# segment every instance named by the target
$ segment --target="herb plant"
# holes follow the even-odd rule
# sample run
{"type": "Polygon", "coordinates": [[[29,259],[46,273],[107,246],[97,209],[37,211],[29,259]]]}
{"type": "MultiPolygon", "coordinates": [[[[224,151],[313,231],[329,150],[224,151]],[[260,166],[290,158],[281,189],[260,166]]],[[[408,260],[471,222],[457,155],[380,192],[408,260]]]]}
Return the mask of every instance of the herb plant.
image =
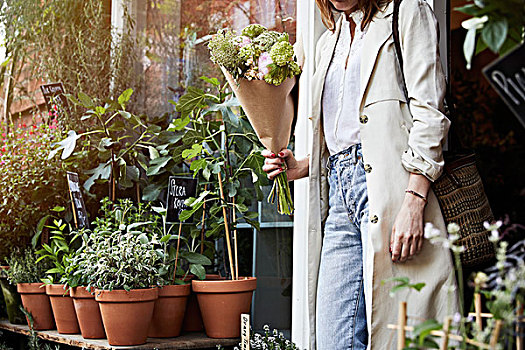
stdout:
{"type": "Polygon", "coordinates": [[[7,261],[11,267],[6,272],[10,283],[14,285],[21,283],[39,283],[51,266],[48,262],[42,261],[37,263],[38,257],[36,251],[33,247],[29,247],[22,251],[17,249],[13,250],[7,261]]]}
{"type": "MultiPolygon", "coordinates": [[[[46,284],[67,284],[68,276],[71,272],[71,261],[75,253],[75,245],[79,236],[76,232],[72,231],[69,225],[61,219],[55,216],[44,217],[44,221],[51,220],[51,224],[45,225],[46,228],[50,230],[51,235],[49,244],[45,243],[42,244],[42,249],[36,252],[40,256],[36,262],[46,261],[52,264],[52,268],[46,271],[47,276],[41,280],[46,284]]],[[[59,215],[66,209],[62,207],[57,207],[52,210],[59,215]]]]}

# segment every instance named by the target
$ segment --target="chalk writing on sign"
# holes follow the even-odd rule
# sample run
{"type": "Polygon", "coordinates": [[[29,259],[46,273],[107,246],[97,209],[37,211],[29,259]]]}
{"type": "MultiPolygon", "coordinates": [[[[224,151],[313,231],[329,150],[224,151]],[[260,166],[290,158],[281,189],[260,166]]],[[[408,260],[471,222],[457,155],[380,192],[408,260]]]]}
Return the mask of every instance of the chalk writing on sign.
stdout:
{"type": "Polygon", "coordinates": [[[508,54],[492,63],[483,69],[483,73],[493,87],[525,128],[525,43],[508,54]]]}
{"type": "Polygon", "coordinates": [[[62,113],[67,112],[69,107],[67,99],[65,95],[65,91],[62,83],[53,83],[51,84],[41,85],[40,87],[48,110],[51,117],[58,117],[62,113]]]}
{"type": "Polygon", "coordinates": [[[184,203],[188,198],[196,196],[197,180],[192,178],[170,176],[168,187],[167,210],[167,222],[180,222],[179,217],[181,212],[184,210],[191,209],[184,203]]]}
{"type": "Polygon", "coordinates": [[[250,350],[250,315],[248,314],[241,314],[241,349],[244,350],[250,350]]]}
{"type": "Polygon", "coordinates": [[[72,202],[74,213],[76,220],[75,224],[76,224],[78,228],[89,228],[89,222],[85,205],[83,199],[79,184],[79,179],[78,174],[71,172],[67,172],[67,176],[70,194],[72,202]]]}

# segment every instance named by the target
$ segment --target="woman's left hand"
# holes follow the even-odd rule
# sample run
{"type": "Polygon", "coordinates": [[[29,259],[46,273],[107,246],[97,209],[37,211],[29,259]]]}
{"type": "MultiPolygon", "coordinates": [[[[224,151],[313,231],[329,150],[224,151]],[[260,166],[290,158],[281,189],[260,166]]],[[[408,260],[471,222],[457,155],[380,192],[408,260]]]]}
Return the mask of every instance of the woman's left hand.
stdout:
{"type": "MultiPolygon", "coordinates": [[[[413,257],[421,251],[423,245],[424,233],[423,223],[424,219],[424,212],[426,200],[418,197],[410,193],[406,193],[402,206],[395,220],[391,235],[390,244],[390,249],[393,262],[404,262],[413,257]]],[[[426,198],[430,185],[430,181],[421,175],[411,173],[408,186],[409,189],[415,189],[417,193],[423,194],[426,198]]]]}

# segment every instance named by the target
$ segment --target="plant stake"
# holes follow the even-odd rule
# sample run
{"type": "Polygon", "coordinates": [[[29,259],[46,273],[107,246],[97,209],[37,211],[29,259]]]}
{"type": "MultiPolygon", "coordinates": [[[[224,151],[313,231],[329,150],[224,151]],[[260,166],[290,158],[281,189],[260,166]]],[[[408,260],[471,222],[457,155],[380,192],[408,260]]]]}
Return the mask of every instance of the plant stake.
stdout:
{"type": "MultiPolygon", "coordinates": [[[[230,269],[233,281],[235,278],[235,274],[233,266],[232,252],[228,222],[227,218],[226,209],[223,204],[223,206],[222,206],[225,225],[226,236],[228,253],[230,265],[230,269]]],[[[224,195],[221,173],[219,172],[217,175],[219,180],[220,192],[221,198],[224,203],[226,203],[224,195]]]]}
{"type": "Polygon", "coordinates": [[[481,294],[479,293],[474,293],[475,303],[475,315],[476,323],[480,331],[482,331],[482,327],[483,327],[481,311],[482,311],[482,305],[481,294]]]}
{"type": "Polygon", "coordinates": [[[447,350],[448,348],[449,336],[449,332],[452,320],[452,318],[450,317],[446,317],[444,322],[443,329],[444,334],[443,335],[443,340],[440,347],[440,350],[447,350]]]}
{"type": "Polygon", "coordinates": [[[235,201],[235,197],[233,197],[233,223],[235,224],[234,233],[234,250],[235,270],[235,279],[239,279],[238,272],[238,252],[237,235],[236,218],[235,201]]]}
{"type": "MultiPolygon", "coordinates": [[[[203,206],[202,222],[201,235],[201,245],[200,250],[201,256],[204,252],[204,236],[205,226],[206,208],[206,201],[204,201],[203,206]]],[[[205,184],[204,189],[204,191],[207,191],[207,184],[205,184]]]]}
{"type": "Polygon", "coordinates": [[[399,304],[398,319],[398,325],[397,332],[398,330],[397,345],[397,350],[403,350],[405,347],[406,339],[406,335],[407,313],[407,303],[405,302],[400,302],[399,304]]]}
{"type": "Polygon", "coordinates": [[[178,236],[177,241],[176,255],[175,260],[175,264],[173,278],[173,283],[175,283],[178,260],[178,257],[180,245],[180,240],[182,229],[182,221],[180,221],[179,226],[178,236]]]}
{"type": "Polygon", "coordinates": [[[78,223],[76,210],[75,206],[72,192],[70,187],[68,185],[68,189],[70,196],[71,203],[72,209],[73,217],[75,225],[75,228],[79,229],[78,228],[78,223]]]}

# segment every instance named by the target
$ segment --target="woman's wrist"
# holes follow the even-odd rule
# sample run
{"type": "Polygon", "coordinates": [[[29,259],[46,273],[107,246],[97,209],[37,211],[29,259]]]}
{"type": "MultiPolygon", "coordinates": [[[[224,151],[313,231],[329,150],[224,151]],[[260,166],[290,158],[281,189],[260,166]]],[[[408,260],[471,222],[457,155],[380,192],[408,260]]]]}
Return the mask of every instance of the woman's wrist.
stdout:
{"type": "Polygon", "coordinates": [[[308,177],[309,173],[309,156],[297,161],[298,179],[308,177]]]}

